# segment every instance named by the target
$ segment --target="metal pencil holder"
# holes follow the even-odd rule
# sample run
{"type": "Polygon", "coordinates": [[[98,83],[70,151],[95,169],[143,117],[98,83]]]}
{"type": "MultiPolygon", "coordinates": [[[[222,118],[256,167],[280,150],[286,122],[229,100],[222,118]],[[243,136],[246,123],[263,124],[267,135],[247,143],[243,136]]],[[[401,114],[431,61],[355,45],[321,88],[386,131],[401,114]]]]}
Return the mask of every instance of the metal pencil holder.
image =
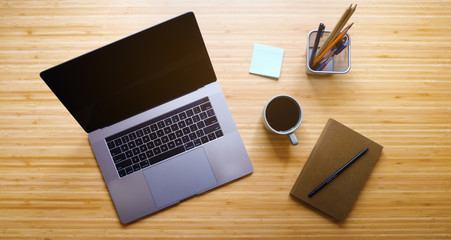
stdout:
{"type": "MultiPolygon", "coordinates": [[[[351,52],[350,35],[346,34],[349,42],[347,47],[340,54],[333,56],[332,60],[326,65],[324,69],[320,71],[311,69],[309,65],[310,56],[312,51],[315,39],[317,34],[317,30],[313,30],[309,32],[307,39],[306,67],[307,74],[316,74],[320,75],[337,74],[345,74],[350,70],[351,66],[351,60],[350,62],[351,57],[350,50],[351,52]]],[[[331,31],[324,31],[321,39],[326,40],[331,31]]]]}

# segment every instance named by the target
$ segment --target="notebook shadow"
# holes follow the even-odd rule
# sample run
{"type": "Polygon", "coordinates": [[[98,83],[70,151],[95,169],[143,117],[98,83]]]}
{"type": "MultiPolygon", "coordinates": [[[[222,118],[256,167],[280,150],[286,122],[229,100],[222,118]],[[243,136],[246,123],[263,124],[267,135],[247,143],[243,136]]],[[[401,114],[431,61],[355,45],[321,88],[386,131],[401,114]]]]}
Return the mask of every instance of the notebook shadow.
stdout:
{"type": "Polygon", "coordinates": [[[315,212],[326,219],[340,227],[343,228],[345,222],[340,222],[333,218],[316,208],[310,205],[295,197],[293,197],[290,193],[290,198],[294,201],[300,204],[309,210],[315,212]]]}

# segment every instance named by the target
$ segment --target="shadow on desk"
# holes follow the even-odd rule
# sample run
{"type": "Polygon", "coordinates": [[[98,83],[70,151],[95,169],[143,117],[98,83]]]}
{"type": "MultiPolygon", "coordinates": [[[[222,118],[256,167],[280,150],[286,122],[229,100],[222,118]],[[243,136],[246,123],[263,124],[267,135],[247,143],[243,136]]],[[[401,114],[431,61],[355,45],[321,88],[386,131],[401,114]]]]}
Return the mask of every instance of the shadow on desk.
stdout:
{"type": "MultiPolygon", "coordinates": [[[[287,135],[280,135],[273,133],[269,132],[263,125],[261,127],[265,133],[266,141],[263,142],[268,143],[269,143],[271,148],[277,157],[280,162],[284,162],[286,163],[290,161],[292,156],[291,152],[296,150],[302,142],[300,141],[298,145],[295,146],[291,145],[289,139],[287,135]]],[[[302,123],[301,126],[294,133],[299,134],[302,123]]],[[[261,117],[261,122],[263,121],[263,117],[261,117]]]]}
{"type": "MultiPolygon", "coordinates": [[[[335,224],[339,227],[344,228],[344,226],[346,222],[346,220],[343,222],[339,222],[333,218],[323,212],[312,206],[294,197],[290,194],[290,198],[295,202],[304,207],[310,211],[312,211],[324,218],[329,220],[331,223],[335,224]]],[[[301,207],[300,205],[299,207],[301,207]]]]}

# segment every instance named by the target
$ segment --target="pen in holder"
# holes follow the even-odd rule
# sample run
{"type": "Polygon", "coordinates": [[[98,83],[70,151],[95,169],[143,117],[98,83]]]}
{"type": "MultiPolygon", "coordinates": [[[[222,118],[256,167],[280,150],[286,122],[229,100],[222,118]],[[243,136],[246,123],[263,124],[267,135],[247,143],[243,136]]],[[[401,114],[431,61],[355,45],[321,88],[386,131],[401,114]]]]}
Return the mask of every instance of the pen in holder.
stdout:
{"type": "MultiPolygon", "coordinates": [[[[307,74],[317,74],[321,75],[334,74],[343,74],[347,73],[350,69],[351,65],[350,61],[351,57],[350,52],[350,37],[347,33],[345,35],[348,39],[348,45],[340,54],[333,56],[331,60],[327,64],[321,71],[317,70],[313,70],[309,65],[310,57],[312,51],[316,36],[318,31],[317,30],[313,30],[309,32],[307,39],[306,65],[306,70],[307,74]]],[[[323,34],[322,39],[326,39],[331,32],[329,31],[324,31],[323,34]]],[[[318,48],[319,53],[320,48],[318,48]]]]}

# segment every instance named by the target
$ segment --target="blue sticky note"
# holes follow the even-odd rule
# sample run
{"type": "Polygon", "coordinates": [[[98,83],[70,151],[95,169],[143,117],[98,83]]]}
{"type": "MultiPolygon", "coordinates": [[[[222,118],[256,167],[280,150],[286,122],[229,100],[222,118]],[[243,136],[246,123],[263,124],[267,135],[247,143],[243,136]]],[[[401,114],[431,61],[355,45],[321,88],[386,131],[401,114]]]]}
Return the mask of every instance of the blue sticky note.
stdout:
{"type": "Polygon", "coordinates": [[[268,46],[260,44],[254,44],[254,48],[251,63],[249,72],[255,74],[276,78],[279,78],[282,64],[284,49],[273,47],[268,46]]]}

